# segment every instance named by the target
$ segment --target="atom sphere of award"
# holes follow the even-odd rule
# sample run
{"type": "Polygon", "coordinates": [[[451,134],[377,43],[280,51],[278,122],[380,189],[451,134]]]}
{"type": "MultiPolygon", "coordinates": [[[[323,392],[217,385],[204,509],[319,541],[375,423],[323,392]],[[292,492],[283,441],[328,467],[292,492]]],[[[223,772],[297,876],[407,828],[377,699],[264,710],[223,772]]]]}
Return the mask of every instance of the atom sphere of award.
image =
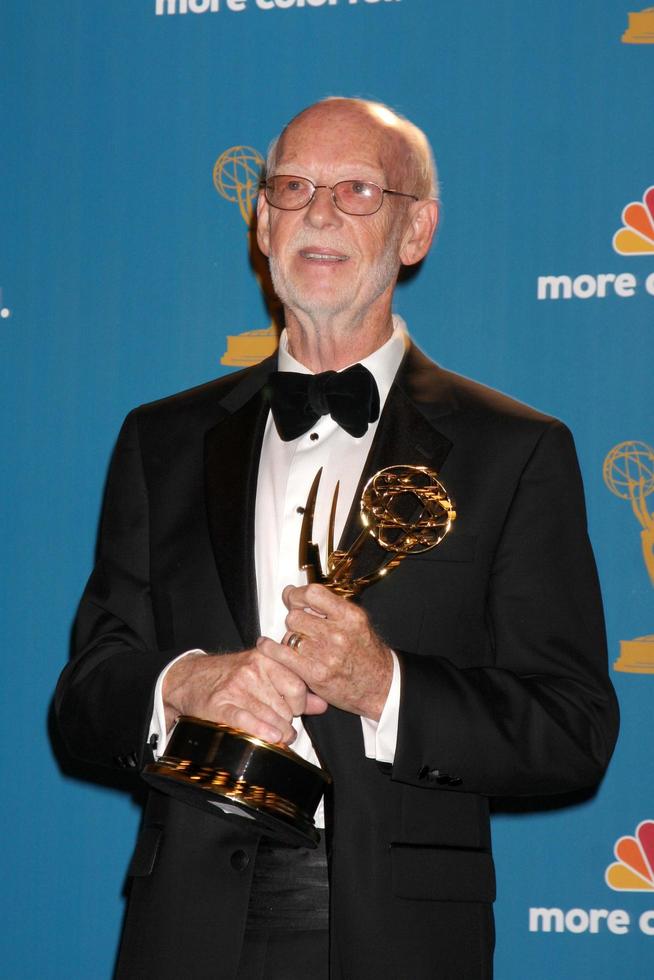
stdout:
{"type": "MultiPolygon", "coordinates": [[[[328,773],[300,757],[286,745],[269,743],[232,727],[182,715],[173,730],[163,755],[144,769],[143,778],[158,789],[211,812],[250,818],[254,830],[290,844],[315,847],[320,837],[312,819],[330,778],[328,773]]],[[[313,540],[313,518],[322,469],[317,473],[307,499],[299,543],[299,566],[306,571],[308,582],[318,582],[346,599],[359,595],[365,587],[379,581],[410,555],[436,547],[450,530],[457,515],[451,500],[434,471],[422,466],[398,465],[379,470],[366,484],[360,502],[361,531],[348,551],[334,549],[334,530],[338,491],[338,483],[332,501],[327,540],[327,571],[323,571],[318,545],[313,540]]],[[[296,647],[301,638],[294,633],[287,642],[296,647]]]]}

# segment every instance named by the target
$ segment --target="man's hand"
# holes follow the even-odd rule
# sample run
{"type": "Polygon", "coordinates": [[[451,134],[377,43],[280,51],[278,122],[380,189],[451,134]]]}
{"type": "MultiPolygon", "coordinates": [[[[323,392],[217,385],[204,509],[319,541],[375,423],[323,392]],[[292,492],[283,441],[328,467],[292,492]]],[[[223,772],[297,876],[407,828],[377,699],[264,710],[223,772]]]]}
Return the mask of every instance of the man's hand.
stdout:
{"type": "Polygon", "coordinates": [[[298,673],[265,657],[255,648],[238,653],[208,656],[192,654],[177,661],[166,674],[163,685],[163,696],[168,730],[180,714],[189,715],[237,728],[269,742],[290,744],[297,736],[291,722],[294,716],[323,713],[328,706],[324,700],[308,691],[307,686],[298,673]]]}
{"type": "Polygon", "coordinates": [[[378,721],[386,701],[393,674],[393,661],[390,649],[381,641],[372,628],[364,610],[317,583],[301,587],[286,586],[282,598],[289,611],[286,620],[287,631],[302,635],[300,645],[294,649],[262,637],[257,643],[258,650],[274,662],[298,674],[308,689],[336,707],[378,721]]]}

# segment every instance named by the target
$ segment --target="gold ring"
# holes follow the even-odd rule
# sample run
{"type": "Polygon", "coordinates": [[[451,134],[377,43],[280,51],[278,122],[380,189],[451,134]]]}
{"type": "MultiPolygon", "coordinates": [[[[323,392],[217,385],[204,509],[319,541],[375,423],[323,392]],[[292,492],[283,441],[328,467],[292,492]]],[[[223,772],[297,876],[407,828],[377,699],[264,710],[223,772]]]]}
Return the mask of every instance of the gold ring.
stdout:
{"type": "Polygon", "coordinates": [[[292,649],[299,651],[300,645],[302,641],[305,637],[301,633],[292,632],[286,641],[286,645],[287,645],[292,649]]]}

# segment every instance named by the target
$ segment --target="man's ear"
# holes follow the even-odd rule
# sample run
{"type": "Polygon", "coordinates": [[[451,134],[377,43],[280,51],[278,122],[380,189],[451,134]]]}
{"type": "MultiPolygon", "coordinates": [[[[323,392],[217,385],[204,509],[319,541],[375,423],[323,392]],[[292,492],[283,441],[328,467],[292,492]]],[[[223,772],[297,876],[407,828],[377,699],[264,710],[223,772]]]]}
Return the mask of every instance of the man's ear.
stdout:
{"type": "Polygon", "coordinates": [[[270,208],[266,200],[264,192],[260,190],[257,203],[257,242],[260,250],[267,258],[270,253],[270,208]]]}
{"type": "Polygon", "coordinates": [[[413,265],[423,259],[429,250],[437,227],[439,215],[439,205],[435,200],[429,199],[416,202],[411,205],[408,218],[408,225],[401,244],[399,256],[402,265],[413,265]]]}

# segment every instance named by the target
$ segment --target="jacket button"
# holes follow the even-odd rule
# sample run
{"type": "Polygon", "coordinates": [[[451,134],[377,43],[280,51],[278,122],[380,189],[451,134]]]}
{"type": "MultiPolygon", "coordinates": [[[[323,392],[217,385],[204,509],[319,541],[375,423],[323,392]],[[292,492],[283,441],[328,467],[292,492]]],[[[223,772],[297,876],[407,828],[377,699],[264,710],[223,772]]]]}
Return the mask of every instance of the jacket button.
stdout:
{"type": "Polygon", "coordinates": [[[120,768],[125,768],[127,764],[124,756],[118,755],[114,757],[115,764],[120,768]]]}
{"type": "Polygon", "coordinates": [[[244,851],[239,849],[232,853],[230,860],[231,866],[235,869],[233,870],[242,871],[248,867],[250,860],[248,854],[244,851]]]}
{"type": "Polygon", "coordinates": [[[450,778],[449,782],[451,786],[458,786],[462,784],[464,780],[460,777],[456,776],[457,777],[450,777],[450,778]]]}

